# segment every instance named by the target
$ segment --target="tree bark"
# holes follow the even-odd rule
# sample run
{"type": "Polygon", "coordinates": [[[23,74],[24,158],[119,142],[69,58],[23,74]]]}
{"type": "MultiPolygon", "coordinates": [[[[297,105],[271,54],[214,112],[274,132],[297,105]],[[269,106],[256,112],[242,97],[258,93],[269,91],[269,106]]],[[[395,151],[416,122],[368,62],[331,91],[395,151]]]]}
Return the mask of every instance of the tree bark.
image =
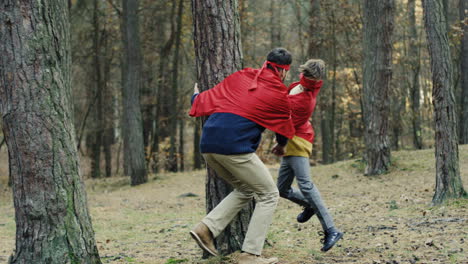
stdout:
{"type": "MultiPolygon", "coordinates": [[[[157,104],[154,110],[155,122],[153,134],[153,139],[151,151],[151,157],[153,158],[152,167],[153,174],[159,172],[160,167],[159,154],[160,150],[159,143],[166,135],[165,128],[162,121],[162,118],[165,112],[164,109],[167,104],[164,96],[165,94],[165,90],[169,90],[168,88],[165,70],[167,66],[166,63],[168,61],[162,58],[169,56],[169,52],[171,51],[175,38],[175,25],[173,17],[175,16],[176,8],[176,1],[173,0],[169,17],[171,22],[170,25],[171,30],[169,38],[167,41],[161,40],[162,44],[159,49],[160,59],[158,68],[157,85],[155,93],[157,104]]],[[[166,20],[159,21],[163,25],[160,25],[161,31],[158,35],[165,35],[165,26],[166,20]]]]}
{"type": "Polygon", "coordinates": [[[91,132],[92,136],[91,157],[91,178],[99,178],[101,175],[100,167],[101,161],[101,149],[103,137],[103,120],[102,87],[101,64],[100,36],[99,9],[99,4],[98,0],[94,0],[93,7],[93,50],[94,56],[93,60],[94,72],[94,89],[96,96],[96,106],[93,112],[93,128],[91,132]]]}
{"type": "Polygon", "coordinates": [[[200,125],[201,127],[201,122],[198,118],[195,120],[194,133],[194,139],[193,143],[194,149],[194,169],[201,169],[202,167],[202,162],[203,162],[200,151],[200,129],[201,131],[200,125]]]}
{"type": "MultiPolygon", "coordinates": [[[[242,68],[242,58],[240,34],[240,24],[238,12],[237,0],[228,1],[220,0],[192,0],[192,10],[194,22],[194,39],[197,69],[198,82],[201,90],[206,90],[216,85],[229,75],[242,68]]],[[[253,208],[253,201],[247,207],[242,210],[230,225],[216,239],[217,248],[223,254],[228,254],[240,249],[244,239],[253,208]]],[[[218,203],[232,191],[232,187],[216,176],[215,172],[208,167],[208,174],[206,184],[206,206],[207,212],[211,211],[218,203]]]]}
{"type": "Polygon", "coordinates": [[[410,97],[412,113],[412,125],[413,143],[415,148],[419,149],[423,149],[422,135],[422,131],[421,126],[422,120],[420,110],[420,88],[419,84],[420,66],[420,50],[419,37],[416,26],[415,5],[415,0],[408,0],[408,8],[409,30],[409,50],[408,57],[410,60],[410,64],[409,66],[411,70],[410,81],[410,97]]]}
{"type": "Polygon", "coordinates": [[[449,198],[459,198],[466,194],[462,184],[459,168],[459,157],[457,133],[457,119],[455,111],[455,104],[453,92],[452,67],[451,56],[446,25],[446,18],[444,14],[444,8],[442,0],[423,0],[424,15],[431,65],[433,89],[432,93],[434,110],[435,130],[436,181],[436,188],[432,203],[439,204],[449,198]]]}
{"type": "Polygon", "coordinates": [[[462,92],[461,97],[461,110],[460,133],[460,144],[468,144],[468,19],[467,15],[468,11],[468,2],[465,0],[460,0],[459,6],[460,12],[460,17],[461,25],[463,29],[463,36],[461,42],[460,66],[461,84],[461,88],[462,92]]]}
{"type": "Polygon", "coordinates": [[[364,6],[364,38],[363,45],[364,55],[363,78],[363,103],[365,130],[365,141],[366,149],[365,160],[368,162],[365,170],[365,175],[373,175],[385,173],[389,169],[390,163],[390,152],[388,136],[389,100],[389,87],[392,74],[391,64],[392,52],[392,40],[395,4],[393,0],[366,0],[364,6]]]}
{"type": "Polygon", "coordinates": [[[270,0],[270,13],[271,11],[270,20],[270,37],[271,49],[275,48],[276,47],[281,47],[282,43],[281,35],[281,11],[283,7],[281,1],[283,0],[270,0]]]}
{"type": "Polygon", "coordinates": [[[53,263],[101,263],[94,238],[94,233],[87,207],[87,200],[80,174],[71,105],[71,63],[68,7],[66,1],[43,0],[45,1],[1,1],[0,6],[0,83],[0,110],[3,120],[3,128],[8,147],[10,172],[13,182],[13,192],[16,226],[16,250],[8,262],[13,264],[20,263],[48,264],[53,263]]]}
{"type": "Polygon", "coordinates": [[[131,178],[131,186],[138,185],[147,182],[146,162],[145,157],[143,137],[142,115],[139,97],[141,84],[141,61],[138,19],[138,0],[122,0],[123,11],[122,16],[122,37],[124,49],[123,60],[123,89],[122,93],[123,105],[123,118],[122,131],[124,142],[124,162],[128,162],[128,174],[131,178]]]}
{"type": "Polygon", "coordinates": [[[179,162],[179,171],[183,172],[184,170],[185,172],[185,156],[184,139],[185,121],[183,117],[179,119],[179,148],[178,152],[179,162]]]}
{"type": "MultiPolygon", "coordinates": [[[[179,57],[181,42],[182,19],[183,13],[183,0],[179,0],[177,15],[177,25],[173,63],[172,87],[171,94],[171,103],[170,107],[171,111],[170,122],[170,147],[168,164],[169,171],[176,172],[178,171],[178,164],[176,140],[177,133],[178,115],[178,89],[179,81],[178,83],[179,61],[179,57]]],[[[179,144],[183,144],[180,141],[179,144]]]]}

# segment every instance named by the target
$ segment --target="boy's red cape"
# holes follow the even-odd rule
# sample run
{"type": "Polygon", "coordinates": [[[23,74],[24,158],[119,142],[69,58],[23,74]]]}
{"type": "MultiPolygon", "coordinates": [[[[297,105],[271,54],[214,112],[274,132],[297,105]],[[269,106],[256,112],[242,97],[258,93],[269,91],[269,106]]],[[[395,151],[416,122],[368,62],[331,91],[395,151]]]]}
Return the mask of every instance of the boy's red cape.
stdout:
{"type": "Polygon", "coordinates": [[[214,113],[230,113],[238,115],[248,119],[264,127],[289,138],[293,137],[295,133],[288,98],[288,89],[274,72],[266,68],[266,62],[261,69],[246,68],[234,73],[213,88],[201,93],[195,98],[189,115],[197,117],[210,115],[214,113]]]}
{"type": "Polygon", "coordinates": [[[312,143],[313,143],[315,134],[311,123],[309,119],[313,113],[316,105],[316,98],[318,94],[323,83],[323,81],[314,81],[306,78],[301,75],[301,81],[292,83],[289,87],[289,91],[295,87],[300,84],[305,90],[301,93],[293,95],[288,95],[291,107],[292,113],[292,117],[294,125],[296,132],[296,136],[303,138],[312,143]]]}

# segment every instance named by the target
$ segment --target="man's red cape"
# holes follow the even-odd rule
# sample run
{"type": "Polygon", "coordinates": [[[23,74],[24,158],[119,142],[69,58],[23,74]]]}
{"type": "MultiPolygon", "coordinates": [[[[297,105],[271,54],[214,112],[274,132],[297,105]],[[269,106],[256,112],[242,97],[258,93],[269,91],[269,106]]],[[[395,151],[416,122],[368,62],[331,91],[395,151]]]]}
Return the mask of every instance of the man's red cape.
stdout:
{"type": "Polygon", "coordinates": [[[292,83],[289,87],[289,91],[300,84],[304,87],[304,92],[298,94],[292,95],[288,95],[291,107],[292,113],[292,117],[294,125],[296,132],[296,136],[303,138],[312,143],[314,142],[315,133],[312,125],[309,119],[313,113],[316,105],[316,98],[319,92],[323,82],[321,81],[314,82],[306,81],[304,83],[304,79],[301,75],[301,81],[292,83]]]}
{"type": "Polygon", "coordinates": [[[295,133],[294,126],[292,122],[288,97],[288,89],[282,82],[280,78],[269,69],[259,69],[245,68],[229,76],[213,88],[201,93],[195,98],[189,115],[197,117],[210,115],[214,113],[230,113],[238,115],[248,119],[264,127],[289,138],[293,137],[295,133]],[[256,84],[254,88],[252,85],[255,80],[256,84]]]}

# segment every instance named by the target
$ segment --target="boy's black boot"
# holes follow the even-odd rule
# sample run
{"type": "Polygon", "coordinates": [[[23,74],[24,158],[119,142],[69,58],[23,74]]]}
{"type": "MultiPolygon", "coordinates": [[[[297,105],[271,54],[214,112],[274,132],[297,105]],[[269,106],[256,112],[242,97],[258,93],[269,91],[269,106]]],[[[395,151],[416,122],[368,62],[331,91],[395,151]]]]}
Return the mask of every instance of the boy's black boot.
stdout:
{"type": "Polygon", "coordinates": [[[303,211],[297,217],[297,221],[300,223],[304,223],[308,221],[315,213],[315,211],[311,208],[305,207],[303,211]]]}

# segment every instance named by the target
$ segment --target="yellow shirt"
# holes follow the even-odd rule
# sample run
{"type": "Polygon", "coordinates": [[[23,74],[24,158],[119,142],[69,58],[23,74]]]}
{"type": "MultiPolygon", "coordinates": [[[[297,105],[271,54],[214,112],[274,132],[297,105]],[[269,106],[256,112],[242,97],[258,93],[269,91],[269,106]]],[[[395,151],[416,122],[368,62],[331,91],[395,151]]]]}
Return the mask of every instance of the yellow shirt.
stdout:
{"type": "Polygon", "coordinates": [[[305,157],[309,158],[311,154],[312,150],[312,143],[300,137],[294,135],[293,139],[289,140],[286,146],[286,150],[284,156],[298,156],[305,157]]]}

